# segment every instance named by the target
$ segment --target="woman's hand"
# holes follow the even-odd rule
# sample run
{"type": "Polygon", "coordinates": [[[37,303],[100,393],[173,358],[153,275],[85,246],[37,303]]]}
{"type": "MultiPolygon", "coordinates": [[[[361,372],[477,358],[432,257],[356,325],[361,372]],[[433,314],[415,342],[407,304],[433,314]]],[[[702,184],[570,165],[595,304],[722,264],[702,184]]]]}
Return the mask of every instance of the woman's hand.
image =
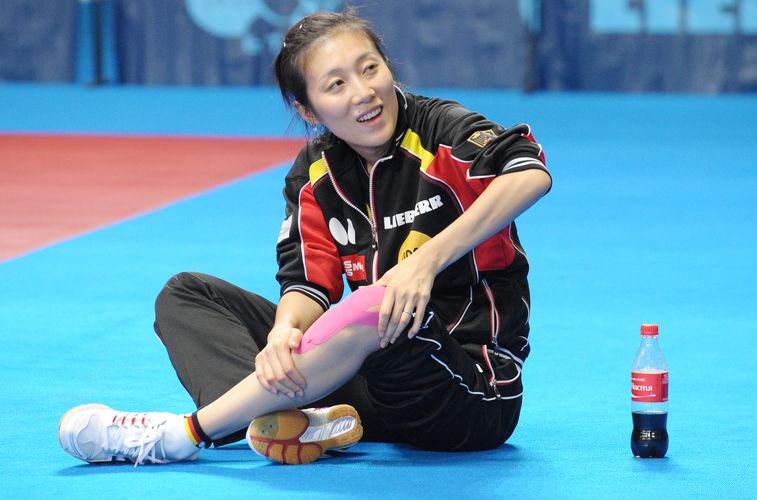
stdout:
{"type": "Polygon", "coordinates": [[[282,393],[291,398],[298,396],[303,396],[303,391],[306,387],[306,381],[295,365],[292,356],[292,350],[299,346],[304,333],[299,329],[284,325],[275,324],[268,337],[268,343],[255,358],[256,376],[261,385],[272,394],[282,393]]]}
{"type": "Polygon", "coordinates": [[[411,255],[388,271],[376,284],[386,286],[387,290],[381,305],[378,333],[381,338],[381,347],[394,342],[413,318],[410,313],[414,313],[414,322],[407,335],[412,338],[419,331],[430,296],[431,289],[436,275],[447,266],[457,260],[498,231],[503,229],[547,192],[551,185],[551,177],[544,170],[532,169],[496,177],[463,214],[442,231],[434,236],[411,255]]]}
{"type": "Polygon", "coordinates": [[[421,326],[429,300],[434,280],[438,271],[434,260],[421,255],[420,249],[396,265],[381,277],[375,284],[387,287],[379,312],[378,334],[381,339],[380,344],[381,348],[395,342],[399,336],[412,321],[412,325],[408,333],[409,339],[417,334],[421,326]]]}

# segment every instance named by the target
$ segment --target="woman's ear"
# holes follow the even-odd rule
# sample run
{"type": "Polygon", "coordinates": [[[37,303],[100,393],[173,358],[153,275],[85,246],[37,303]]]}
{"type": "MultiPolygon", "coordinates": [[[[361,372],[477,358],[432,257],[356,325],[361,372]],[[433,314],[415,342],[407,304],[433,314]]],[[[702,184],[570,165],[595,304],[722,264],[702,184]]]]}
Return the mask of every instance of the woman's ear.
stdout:
{"type": "Polygon", "coordinates": [[[320,122],[311,110],[299,102],[295,100],[294,102],[294,106],[296,110],[301,117],[305,121],[309,124],[315,126],[320,125],[320,122]]]}

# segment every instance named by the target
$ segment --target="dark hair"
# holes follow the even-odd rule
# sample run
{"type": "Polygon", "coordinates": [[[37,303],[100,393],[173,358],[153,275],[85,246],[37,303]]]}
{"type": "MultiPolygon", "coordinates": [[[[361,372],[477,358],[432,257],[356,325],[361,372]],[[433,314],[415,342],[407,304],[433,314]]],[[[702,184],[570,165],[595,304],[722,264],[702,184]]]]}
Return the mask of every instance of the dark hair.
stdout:
{"type": "Polygon", "coordinates": [[[337,32],[350,31],[356,31],[360,32],[372,41],[380,55],[388,65],[388,59],[385,54],[381,40],[372,27],[367,21],[358,16],[355,8],[349,8],[340,13],[330,12],[319,12],[306,16],[292,26],[285,35],[282,47],[274,62],[274,76],[284,101],[290,108],[296,101],[310,109],[310,102],[307,95],[307,86],[304,73],[305,59],[310,49],[319,41],[337,32]]]}

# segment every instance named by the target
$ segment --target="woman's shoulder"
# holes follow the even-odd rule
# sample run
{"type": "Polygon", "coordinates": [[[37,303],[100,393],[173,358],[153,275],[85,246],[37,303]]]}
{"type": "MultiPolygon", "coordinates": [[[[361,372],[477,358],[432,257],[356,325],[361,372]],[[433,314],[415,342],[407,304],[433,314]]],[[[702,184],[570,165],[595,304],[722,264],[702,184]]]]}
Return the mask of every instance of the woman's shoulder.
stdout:
{"type": "Polygon", "coordinates": [[[465,106],[458,101],[453,99],[447,98],[443,96],[427,95],[402,90],[400,103],[403,104],[403,98],[408,109],[415,107],[419,109],[457,108],[464,108],[465,106]]]}
{"type": "Polygon", "coordinates": [[[421,124],[429,121],[436,122],[453,121],[474,113],[458,101],[438,96],[428,96],[406,92],[404,94],[407,101],[407,108],[411,121],[421,124]]]}
{"type": "Polygon", "coordinates": [[[286,176],[287,180],[294,179],[298,177],[307,177],[309,167],[313,162],[316,154],[311,142],[313,140],[307,140],[298,153],[286,176]]]}
{"type": "Polygon", "coordinates": [[[300,150],[286,178],[307,177],[312,166],[322,160],[324,151],[331,148],[338,147],[339,141],[331,134],[327,132],[317,137],[311,138],[307,140],[300,150]]]}

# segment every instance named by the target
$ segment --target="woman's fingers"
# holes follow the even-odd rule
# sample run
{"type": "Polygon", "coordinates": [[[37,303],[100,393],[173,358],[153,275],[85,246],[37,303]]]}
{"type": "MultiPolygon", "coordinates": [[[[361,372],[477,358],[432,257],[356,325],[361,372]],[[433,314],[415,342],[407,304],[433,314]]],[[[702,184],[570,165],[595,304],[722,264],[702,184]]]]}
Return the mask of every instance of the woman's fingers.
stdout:
{"type": "Polygon", "coordinates": [[[379,311],[378,335],[382,340],[381,347],[384,347],[383,342],[389,328],[392,316],[392,312],[394,307],[394,291],[389,287],[387,287],[379,311]]]}
{"type": "Polygon", "coordinates": [[[408,333],[408,338],[413,338],[417,334],[421,327],[425,314],[426,307],[426,303],[425,303],[416,307],[413,324],[408,333]]]}
{"type": "Polygon", "coordinates": [[[301,342],[304,335],[302,331],[298,329],[293,329],[288,342],[288,347],[291,349],[295,349],[299,347],[301,342]]]}
{"type": "Polygon", "coordinates": [[[402,316],[390,341],[391,344],[395,343],[403,332],[404,332],[407,326],[412,322],[414,317],[412,313],[403,312],[402,316]]]}
{"type": "Polygon", "coordinates": [[[287,386],[294,392],[301,395],[302,391],[307,385],[304,377],[295,366],[291,350],[287,349],[283,352],[280,352],[279,366],[280,366],[282,373],[278,374],[280,382],[287,386]]]}
{"type": "Polygon", "coordinates": [[[278,390],[273,387],[269,381],[273,378],[271,375],[270,368],[268,364],[264,362],[264,357],[259,354],[256,358],[256,368],[255,373],[256,377],[265,390],[273,394],[277,394],[278,390]]]}
{"type": "Polygon", "coordinates": [[[306,385],[305,379],[296,367],[292,358],[291,350],[285,345],[269,345],[256,356],[256,375],[261,384],[265,389],[273,394],[282,393],[290,397],[301,396],[306,385]]]}
{"type": "Polygon", "coordinates": [[[296,382],[291,379],[285,367],[280,362],[272,364],[273,374],[274,378],[270,383],[280,391],[290,397],[293,397],[297,394],[301,393],[302,390],[296,382]]]}
{"type": "Polygon", "coordinates": [[[391,312],[387,314],[386,330],[383,336],[380,335],[381,339],[380,346],[384,347],[395,342],[403,332],[407,331],[408,337],[411,338],[417,334],[422,326],[423,320],[429,299],[429,294],[425,293],[419,293],[418,295],[409,300],[395,300],[386,308],[388,311],[391,306],[391,312]]]}
{"type": "Polygon", "coordinates": [[[275,379],[274,385],[282,387],[284,393],[291,397],[295,395],[301,395],[305,384],[305,379],[296,368],[293,361],[291,350],[285,346],[275,349],[276,359],[272,362],[273,372],[275,379]]]}
{"type": "Polygon", "coordinates": [[[391,305],[387,307],[386,320],[386,328],[383,335],[379,334],[381,338],[380,345],[382,348],[396,341],[405,329],[413,320],[415,312],[415,306],[412,302],[402,301],[394,301],[391,305]]]}

